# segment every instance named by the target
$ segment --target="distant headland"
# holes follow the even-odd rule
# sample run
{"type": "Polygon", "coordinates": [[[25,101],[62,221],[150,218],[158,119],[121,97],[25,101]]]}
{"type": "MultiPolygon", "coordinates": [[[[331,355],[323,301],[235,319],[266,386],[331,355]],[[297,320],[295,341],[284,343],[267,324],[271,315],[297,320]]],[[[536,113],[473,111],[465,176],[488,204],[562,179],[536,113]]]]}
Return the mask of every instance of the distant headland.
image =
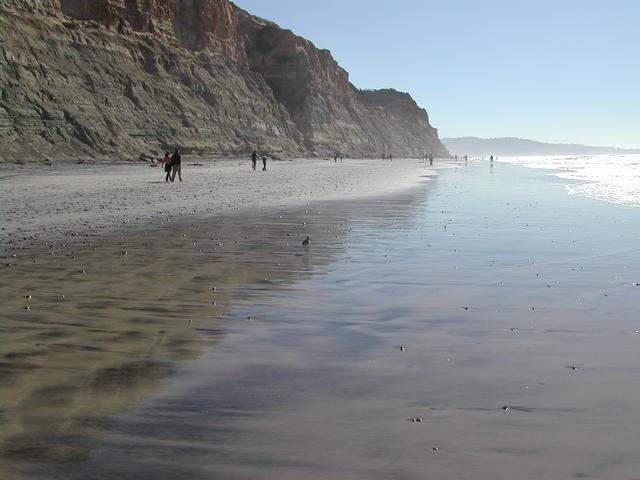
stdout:
{"type": "Polygon", "coordinates": [[[452,154],[482,156],[496,155],[503,156],[562,155],[583,155],[606,154],[631,154],[640,153],[640,149],[625,149],[613,147],[593,146],[574,144],[547,143],[531,140],[512,137],[491,138],[487,139],[475,137],[459,137],[457,138],[445,138],[441,139],[444,145],[449,149],[452,154]]]}

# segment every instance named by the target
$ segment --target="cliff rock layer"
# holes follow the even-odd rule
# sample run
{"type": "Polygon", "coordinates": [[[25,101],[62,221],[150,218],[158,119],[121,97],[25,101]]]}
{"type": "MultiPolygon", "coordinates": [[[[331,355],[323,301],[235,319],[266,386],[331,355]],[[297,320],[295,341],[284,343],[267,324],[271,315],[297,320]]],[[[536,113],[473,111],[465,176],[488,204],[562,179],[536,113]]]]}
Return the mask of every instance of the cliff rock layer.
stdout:
{"type": "Polygon", "coordinates": [[[142,153],[156,154],[178,146],[188,153],[204,155],[239,155],[256,148],[276,155],[326,155],[338,151],[346,155],[363,156],[391,152],[396,156],[446,152],[426,114],[408,95],[391,90],[360,91],[349,83],[347,72],[338,65],[328,51],[317,49],[312,43],[276,25],[243,12],[227,0],[3,0],[0,11],[0,161],[25,161],[85,159],[131,159],[142,153]]]}

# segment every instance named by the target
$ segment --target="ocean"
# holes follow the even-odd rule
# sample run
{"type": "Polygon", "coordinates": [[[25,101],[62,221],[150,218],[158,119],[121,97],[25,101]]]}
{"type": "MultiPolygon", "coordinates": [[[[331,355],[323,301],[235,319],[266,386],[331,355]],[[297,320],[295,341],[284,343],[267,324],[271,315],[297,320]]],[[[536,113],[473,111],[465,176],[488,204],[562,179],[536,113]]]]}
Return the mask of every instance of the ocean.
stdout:
{"type": "Polygon", "coordinates": [[[640,154],[627,154],[625,155],[596,155],[574,156],[544,156],[510,157],[500,158],[500,161],[523,165],[533,168],[551,170],[549,174],[569,181],[567,188],[570,194],[575,194],[616,204],[640,206],[640,154]]]}

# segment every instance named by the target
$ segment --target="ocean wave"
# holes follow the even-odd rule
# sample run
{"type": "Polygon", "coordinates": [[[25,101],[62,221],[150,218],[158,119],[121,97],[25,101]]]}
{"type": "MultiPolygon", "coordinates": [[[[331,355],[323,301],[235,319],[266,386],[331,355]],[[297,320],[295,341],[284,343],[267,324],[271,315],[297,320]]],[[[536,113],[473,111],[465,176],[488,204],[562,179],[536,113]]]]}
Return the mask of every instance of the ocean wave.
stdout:
{"type": "Polygon", "coordinates": [[[513,157],[502,157],[500,161],[522,165],[532,168],[552,170],[549,174],[568,181],[567,188],[570,193],[617,204],[640,206],[640,154],[624,154],[622,155],[549,156],[513,157]]]}

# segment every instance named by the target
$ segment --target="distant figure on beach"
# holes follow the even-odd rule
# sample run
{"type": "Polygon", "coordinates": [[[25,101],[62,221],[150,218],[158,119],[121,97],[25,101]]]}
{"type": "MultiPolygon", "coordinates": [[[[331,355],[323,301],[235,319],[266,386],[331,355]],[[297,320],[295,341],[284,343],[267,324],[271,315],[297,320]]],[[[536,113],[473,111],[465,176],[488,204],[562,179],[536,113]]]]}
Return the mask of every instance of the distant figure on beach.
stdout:
{"type": "Polygon", "coordinates": [[[386,160],[386,153],[383,152],[382,157],[383,160],[386,160]]]}
{"type": "Polygon", "coordinates": [[[392,161],[393,159],[392,155],[390,152],[388,156],[389,161],[392,161]]]}
{"type": "Polygon", "coordinates": [[[182,182],[181,173],[181,156],[177,148],[171,158],[172,174],[171,181],[174,182],[177,173],[180,182],[182,182]]]}
{"type": "Polygon", "coordinates": [[[494,158],[492,154],[490,157],[490,162],[493,163],[494,158]]]}
{"type": "Polygon", "coordinates": [[[252,165],[253,170],[255,171],[256,169],[257,160],[258,156],[257,152],[254,150],[251,155],[252,165]]]}
{"type": "Polygon", "coordinates": [[[431,153],[429,153],[429,163],[431,167],[433,164],[433,154],[431,153]]]}
{"type": "Polygon", "coordinates": [[[466,164],[468,160],[468,156],[466,154],[464,157],[465,162],[466,164]]]}
{"type": "Polygon", "coordinates": [[[168,150],[165,154],[164,158],[162,161],[164,168],[165,174],[166,172],[165,181],[168,182],[171,178],[171,156],[168,150]]]}
{"type": "Polygon", "coordinates": [[[334,163],[337,163],[338,155],[336,152],[334,155],[334,163]]]}
{"type": "Polygon", "coordinates": [[[262,171],[267,171],[267,158],[266,156],[262,156],[262,159],[263,167],[262,171]]]}

